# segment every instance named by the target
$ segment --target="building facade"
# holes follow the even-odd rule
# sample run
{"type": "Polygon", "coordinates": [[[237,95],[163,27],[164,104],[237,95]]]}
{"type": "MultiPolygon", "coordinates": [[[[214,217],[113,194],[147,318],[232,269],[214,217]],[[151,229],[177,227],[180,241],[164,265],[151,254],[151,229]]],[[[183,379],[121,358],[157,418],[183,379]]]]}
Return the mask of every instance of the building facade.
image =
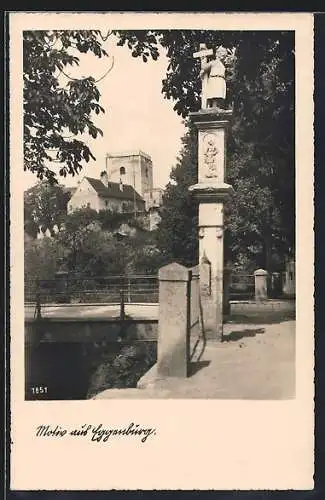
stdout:
{"type": "Polygon", "coordinates": [[[156,229],[160,220],[159,209],[162,203],[163,189],[153,187],[153,166],[151,157],[140,150],[120,153],[108,153],[106,156],[106,168],[101,174],[100,179],[96,179],[88,177],[84,177],[73,194],[68,204],[68,213],[79,208],[89,207],[97,211],[105,209],[117,212],[126,212],[138,214],[143,213],[148,221],[148,229],[152,230],[156,229]]]}
{"type": "Polygon", "coordinates": [[[102,172],[101,179],[96,179],[88,177],[83,178],[70,200],[68,204],[68,213],[80,208],[90,208],[97,211],[104,210],[108,210],[119,213],[126,212],[130,213],[145,212],[145,203],[141,196],[134,190],[132,186],[108,181],[106,172],[102,172]]]}
{"type": "Polygon", "coordinates": [[[159,208],[162,204],[163,189],[159,188],[153,188],[150,190],[145,191],[143,197],[145,201],[146,205],[146,209],[147,211],[151,209],[159,208]]]}

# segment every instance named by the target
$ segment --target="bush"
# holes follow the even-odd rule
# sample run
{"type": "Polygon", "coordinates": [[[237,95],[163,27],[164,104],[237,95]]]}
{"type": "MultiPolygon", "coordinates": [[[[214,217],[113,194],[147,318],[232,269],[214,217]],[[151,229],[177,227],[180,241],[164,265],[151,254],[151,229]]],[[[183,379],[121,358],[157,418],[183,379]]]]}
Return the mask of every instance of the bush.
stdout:
{"type": "Polygon", "coordinates": [[[89,399],[95,395],[107,389],[116,388],[135,388],[139,379],[151,368],[156,361],[157,351],[157,343],[153,341],[151,342],[144,342],[134,343],[126,345],[122,345],[120,351],[110,360],[103,360],[95,371],[91,377],[87,397],[89,399]]]}
{"type": "Polygon", "coordinates": [[[24,249],[24,266],[25,280],[32,279],[50,280],[54,278],[57,270],[58,264],[64,253],[64,248],[54,239],[46,237],[40,240],[26,241],[24,249]]]}

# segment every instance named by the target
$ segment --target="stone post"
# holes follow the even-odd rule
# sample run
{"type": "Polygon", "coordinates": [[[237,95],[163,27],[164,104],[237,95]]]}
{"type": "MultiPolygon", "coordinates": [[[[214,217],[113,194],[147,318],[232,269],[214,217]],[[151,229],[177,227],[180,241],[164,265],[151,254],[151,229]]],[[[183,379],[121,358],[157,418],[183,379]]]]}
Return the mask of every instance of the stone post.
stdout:
{"type": "Polygon", "coordinates": [[[267,278],[268,274],[267,270],[259,269],[254,272],[255,284],[255,300],[258,301],[266,300],[268,298],[267,289],[267,278]]]}
{"type": "Polygon", "coordinates": [[[190,320],[191,316],[190,305],[190,288],[192,276],[192,271],[176,263],[173,263],[163,267],[159,271],[159,308],[158,331],[157,372],[158,377],[188,377],[189,353],[190,347],[189,340],[190,320]]]}
{"type": "Polygon", "coordinates": [[[226,268],[224,269],[223,294],[223,315],[225,316],[229,316],[231,311],[230,304],[230,293],[231,273],[231,269],[226,268]]]}
{"type": "Polygon", "coordinates": [[[223,328],[223,271],[224,261],[223,242],[224,232],[223,205],[228,196],[233,193],[233,187],[225,183],[226,155],[226,132],[232,112],[231,110],[225,110],[217,108],[211,108],[190,114],[191,119],[198,129],[198,184],[190,186],[189,190],[199,202],[199,255],[201,300],[204,323],[206,327],[207,338],[222,340],[223,328]]]}
{"type": "Polygon", "coordinates": [[[190,334],[196,336],[201,335],[200,326],[200,321],[199,298],[199,278],[200,280],[199,271],[199,265],[189,268],[192,273],[190,289],[190,334]]]}

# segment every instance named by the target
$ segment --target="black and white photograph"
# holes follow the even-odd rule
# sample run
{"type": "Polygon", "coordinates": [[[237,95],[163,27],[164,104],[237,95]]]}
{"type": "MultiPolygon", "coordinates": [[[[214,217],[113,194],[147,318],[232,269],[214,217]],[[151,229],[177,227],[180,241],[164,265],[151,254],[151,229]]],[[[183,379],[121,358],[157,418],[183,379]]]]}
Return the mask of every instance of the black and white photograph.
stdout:
{"type": "MultiPolygon", "coordinates": [[[[160,15],[130,14],[117,13],[111,18],[88,13],[26,13],[16,28],[17,74],[17,103],[14,89],[10,95],[16,113],[20,110],[18,158],[14,154],[15,217],[19,220],[15,264],[19,259],[24,329],[14,334],[14,347],[20,354],[19,398],[33,407],[67,408],[65,402],[82,402],[82,409],[103,404],[109,409],[122,401],[180,401],[252,404],[264,403],[295,404],[303,386],[311,384],[313,325],[304,330],[306,369],[300,368],[299,321],[312,316],[312,259],[303,256],[312,251],[312,220],[309,190],[313,175],[312,138],[312,112],[298,115],[299,102],[305,98],[305,109],[312,106],[312,88],[305,93],[299,79],[304,71],[303,59],[296,59],[304,38],[304,17],[298,17],[297,27],[281,21],[281,13],[260,23],[230,22],[211,13],[209,22],[178,22],[179,16],[159,23],[160,15]],[[299,305],[306,305],[303,313],[298,309],[299,278],[303,286],[299,305]],[[309,133],[300,133],[299,122],[309,133]]],[[[64,424],[40,422],[36,436],[58,436],[64,424]]],[[[207,415],[198,410],[200,428],[207,415]]],[[[80,422],[80,430],[87,432],[86,422],[80,422]]],[[[306,32],[312,24],[306,14],[306,32]]],[[[135,422],[130,432],[142,428],[135,422]]]]}

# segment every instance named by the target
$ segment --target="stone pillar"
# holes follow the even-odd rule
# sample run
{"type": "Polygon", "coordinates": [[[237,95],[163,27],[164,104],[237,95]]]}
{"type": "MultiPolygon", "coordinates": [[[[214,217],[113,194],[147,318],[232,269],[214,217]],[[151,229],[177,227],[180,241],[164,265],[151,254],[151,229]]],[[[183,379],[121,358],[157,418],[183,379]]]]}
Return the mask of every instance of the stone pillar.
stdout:
{"type": "Polygon", "coordinates": [[[223,110],[216,107],[190,114],[191,119],[198,129],[198,184],[190,186],[189,190],[199,202],[199,255],[201,300],[204,324],[206,328],[207,338],[212,338],[216,340],[222,340],[223,326],[223,273],[224,259],[223,244],[224,230],[223,209],[224,201],[234,191],[231,185],[225,183],[226,151],[226,132],[232,110],[223,110]]]}
{"type": "Polygon", "coordinates": [[[173,263],[163,267],[159,271],[159,307],[158,330],[157,371],[158,377],[188,377],[190,342],[189,335],[191,314],[190,307],[190,288],[192,275],[192,271],[176,263],[173,263]]]}
{"type": "Polygon", "coordinates": [[[200,284],[199,266],[195,266],[190,269],[192,273],[190,289],[190,336],[197,337],[201,335],[200,316],[199,293],[199,282],[200,284]]]}
{"type": "Polygon", "coordinates": [[[255,284],[255,300],[258,301],[267,300],[268,296],[267,291],[267,278],[268,274],[267,270],[259,269],[254,272],[255,284]]]}
{"type": "Polygon", "coordinates": [[[227,268],[224,269],[223,291],[223,315],[225,316],[229,316],[231,311],[230,304],[230,290],[231,274],[231,270],[227,268]]]}

